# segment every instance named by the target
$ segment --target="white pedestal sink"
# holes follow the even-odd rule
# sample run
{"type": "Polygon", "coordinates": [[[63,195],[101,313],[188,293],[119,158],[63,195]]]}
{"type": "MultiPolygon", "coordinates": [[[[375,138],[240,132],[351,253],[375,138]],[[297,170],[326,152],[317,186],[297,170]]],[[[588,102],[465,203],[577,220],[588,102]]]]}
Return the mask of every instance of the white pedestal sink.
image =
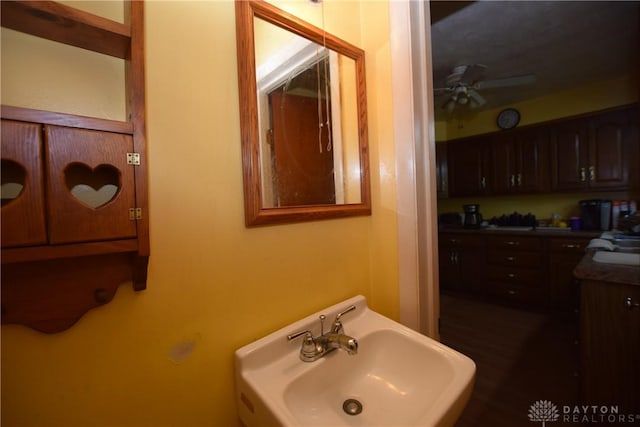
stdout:
{"type": "Polygon", "coordinates": [[[285,426],[450,426],[454,424],[469,399],[475,375],[475,364],[471,359],[439,343],[369,309],[363,296],[357,296],[302,319],[236,351],[236,394],[239,416],[245,427],[285,426]],[[351,304],[357,308],[341,318],[345,333],[359,340],[358,355],[349,355],[343,350],[336,350],[316,361],[305,363],[299,357],[301,344],[298,340],[289,342],[286,335],[303,330],[310,330],[317,336],[320,332],[319,316],[324,313],[329,321],[351,304]]]}

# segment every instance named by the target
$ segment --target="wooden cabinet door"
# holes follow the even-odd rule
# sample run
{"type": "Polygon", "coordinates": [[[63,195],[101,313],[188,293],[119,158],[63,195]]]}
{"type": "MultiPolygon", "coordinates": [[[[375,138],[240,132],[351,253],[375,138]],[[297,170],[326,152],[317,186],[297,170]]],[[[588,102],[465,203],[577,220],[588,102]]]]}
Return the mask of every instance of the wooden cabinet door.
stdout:
{"type": "Polygon", "coordinates": [[[2,247],[26,246],[46,244],[47,240],[45,220],[43,171],[42,160],[42,133],[40,124],[6,120],[2,120],[2,138],[1,142],[2,162],[1,170],[2,176],[2,200],[1,217],[2,247]]]}
{"type": "Polygon", "coordinates": [[[588,171],[590,187],[599,189],[610,188],[619,188],[626,187],[629,183],[629,169],[628,164],[630,160],[628,156],[629,147],[633,142],[632,137],[632,128],[629,118],[628,111],[617,111],[593,117],[590,121],[589,128],[589,160],[588,171]]]}
{"type": "Polygon", "coordinates": [[[448,197],[448,171],[447,148],[447,143],[435,143],[436,151],[436,175],[437,197],[440,198],[444,198],[448,197]]]}
{"type": "Polygon", "coordinates": [[[551,162],[552,190],[574,190],[587,188],[588,183],[587,178],[588,149],[587,138],[587,124],[584,119],[573,120],[554,126],[551,130],[551,162]]]}
{"type": "Polygon", "coordinates": [[[516,168],[515,182],[518,192],[528,193],[545,191],[548,190],[548,178],[549,172],[548,149],[549,137],[546,128],[531,128],[517,133],[515,138],[517,150],[516,159],[516,168]]]}
{"type": "Polygon", "coordinates": [[[439,279],[441,289],[445,290],[458,291],[477,294],[481,293],[483,288],[484,266],[486,253],[485,248],[485,239],[481,236],[467,234],[447,233],[439,233],[439,279]]]}
{"type": "Polygon", "coordinates": [[[639,286],[586,280],[581,283],[580,325],[581,329],[581,393],[584,404],[594,404],[598,402],[609,402],[620,405],[620,413],[631,413],[640,407],[640,340],[640,307],[630,308],[626,307],[626,299],[630,297],[632,303],[640,303],[640,291],[639,286]]]}
{"type": "Polygon", "coordinates": [[[127,164],[127,153],[134,151],[131,135],[47,125],[45,129],[45,147],[47,155],[48,177],[47,185],[48,191],[49,241],[53,244],[134,238],[136,234],[136,221],[129,218],[129,209],[135,207],[134,166],[127,164]]]}
{"type": "Polygon", "coordinates": [[[549,238],[549,249],[550,253],[549,262],[549,276],[551,304],[555,308],[566,310],[576,310],[579,305],[579,283],[572,273],[585,253],[585,249],[591,239],[585,238],[565,237],[549,238]]]}
{"type": "Polygon", "coordinates": [[[497,194],[516,193],[529,193],[543,191],[548,188],[548,163],[547,158],[548,148],[548,136],[544,129],[532,128],[531,129],[519,130],[494,136],[492,140],[492,165],[493,171],[492,192],[497,194]]]}
{"type": "Polygon", "coordinates": [[[516,179],[517,173],[517,163],[516,159],[517,153],[517,149],[513,132],[508,134],[496,135],[492,140],[491,144],[492,154],[492,167],[493,171],[492,188],[492,192],[498,194],[512,193],[518,191],[516,179]]]}
{"type": "Polygon", "coordinates": [[[482,195],[488,193],[490,189],[490,177],[487,176],[488,172],[489,154],[489,141],[484,138],[475,138],[466,141],[447,144],[448,150],[447,154],[449,173],[449,192],[450,196],[469,196],[482,195]]]}

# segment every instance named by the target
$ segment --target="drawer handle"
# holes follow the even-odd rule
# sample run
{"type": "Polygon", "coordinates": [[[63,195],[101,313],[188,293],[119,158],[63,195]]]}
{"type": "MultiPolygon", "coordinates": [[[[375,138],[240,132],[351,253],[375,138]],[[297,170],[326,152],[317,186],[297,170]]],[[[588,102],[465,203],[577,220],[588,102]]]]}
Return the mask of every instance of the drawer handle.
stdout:
{"type": "Polygon", "coordinates": [[[516,295],[517,292],[514,290],[508,290],[508,294],[511,295],[516,295]]]}
{"type": "Polygon", "coordinates": [[[508,241],[504,242],[506,245],[511,246],[518,246],[519,244],[519,242],[517,241],[508,241]]]}
{"type": "Polygon", "coordinates": [[[508,256],[507,258],[506,256],[506,260],[509,261],[515,261],[516,258],[512,256],[508,256]]]}
{"type": "Polygon", "coordinates": [[[562,248],[571,249],[580,249],[581,245],[577,244],[562,244],[561,246],[562,248]]]}
{"type": "Polygon", "coordinates": [[[509,273],[508,275],[507,273],[507,277],[511,279],[513,279],[517,276],[513,273],[509,273]]]}
{"type": "Polygon", "coordinates": [[[449,242],[453,244],[457,243],[459,241],[456,239],[449,239],[449,242]]]}
{"type": "Polygon", "coordinates": [[[631,297],[627,297],[624,304],[627,309],[630,310],[634,309],[635,308],[640,308],[640,303],[634,303],[632,298],[631,297]]]}

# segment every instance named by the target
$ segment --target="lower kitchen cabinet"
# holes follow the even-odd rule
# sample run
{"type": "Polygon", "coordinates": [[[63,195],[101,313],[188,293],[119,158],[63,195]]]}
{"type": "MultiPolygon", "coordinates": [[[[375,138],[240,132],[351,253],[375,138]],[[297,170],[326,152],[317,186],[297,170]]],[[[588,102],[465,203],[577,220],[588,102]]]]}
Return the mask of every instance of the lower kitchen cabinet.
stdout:
{"type": "Polygon", "coordinates": [[[557,238],[549,238],[549,252],[550,256],[549,269],[550,292],[551,306],[554,308],[564,310],[577,310],[579,303],[579,284],[573,274],[574,269],[584,254],[590,239],[585,238],[559,237],[557,238]]]}
{"type": "Polygon", "coordinates": [[[444,290],[468,293],[477,295],[482,293],[486,248],[485,237],[471,234],[439,233],[439,265],[440,285],[444,290]]]}
{"type": "Polygon", "coordinates": [[[487,240],[488,257],[485,290],[487,295],[514,304],[530,304],[543,305],[547,302],[548,290],[548,284],[546,280],[546,269],[543,260],[542,239],[535,237],[527,237],[507,235],[489,236],[487,240]]]}
{"type": "Polygon", "coordinates": [[[573,274],[574,270],[585,253],[585,249],[591,239],[598,236],[598,232],[562,233],[512,233],[505,231],[463,230],[450,231],[439,232],[439,267],[440,289],[444,292],[463,294],[505,304],[546,310],[551,309],[567,313],[577,311],[579,303],[579,285],[573,274]]]}
{"type": "Polygon", "coordinates": [[[583,404],[596,405],[618,405],[620,414],[637,413],[640,409],[640,338],[640,285],[615,283],[596,280],[581,280],[580,325],[581,383],[581,398],[583,404]]]}

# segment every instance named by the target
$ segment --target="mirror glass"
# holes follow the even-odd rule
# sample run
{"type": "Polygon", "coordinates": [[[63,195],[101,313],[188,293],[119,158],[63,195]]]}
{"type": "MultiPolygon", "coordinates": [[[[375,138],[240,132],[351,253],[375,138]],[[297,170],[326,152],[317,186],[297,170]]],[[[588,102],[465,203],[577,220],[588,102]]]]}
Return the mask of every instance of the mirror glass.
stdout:
{"type": "Polygon", "coordinates": [[[366,99],[364,79],[364,52],[264,2],[237,2],[238,52],[245,197],[246,222],[248,226],[370,214],[366,119],[366,99]],[[249,52],[241,52],[242,46],[250,48],[249,52]]]}

